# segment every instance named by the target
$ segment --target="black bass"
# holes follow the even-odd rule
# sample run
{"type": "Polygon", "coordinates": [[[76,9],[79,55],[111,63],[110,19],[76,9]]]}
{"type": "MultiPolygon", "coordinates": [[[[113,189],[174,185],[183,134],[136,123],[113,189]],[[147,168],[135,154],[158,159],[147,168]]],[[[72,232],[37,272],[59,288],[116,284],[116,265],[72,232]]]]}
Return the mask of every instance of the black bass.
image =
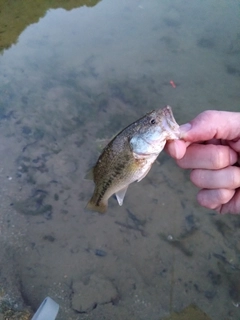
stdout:
{"type": "Polygon", "coordinates": [[[87,205],[87,209],[102,213],[106,212],[108,204],[108,200],[114,193],[120,206],[121,206],[129,184],[135,181],[140,181],[146,176],[155,160],[163,149],[167,140],[179,139],[180,136],[179,127],[175,120],[170,105],[164,108],[156,111],[151,111],[141,118],[128,126],[115,136],[104,149],[92,171],[92,178],[95,184],[95,189],[92,197],[87,205]]]}

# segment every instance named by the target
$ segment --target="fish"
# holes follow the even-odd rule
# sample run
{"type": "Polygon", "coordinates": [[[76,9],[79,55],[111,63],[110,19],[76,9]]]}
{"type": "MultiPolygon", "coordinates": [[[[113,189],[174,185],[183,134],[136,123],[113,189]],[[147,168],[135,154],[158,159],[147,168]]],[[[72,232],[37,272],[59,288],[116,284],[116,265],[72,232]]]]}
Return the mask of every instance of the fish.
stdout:
{"type": "Polygon", "coordinates": [[[96,185],[92,196],[85,209],[87,209],[101,213],[106,213],[108,205],[108,200],[114,193],[120,206],[122,205],[128,186],[135,181],[139,182],[147,175],[159,154],[163,149],[167,140],[180,139],[180,133],[179,126],[175,120],[170,106],[167,106],[162,109],[151,111],[119,132],[107,145],[103,150],[95,165],[88,174],[88,178],[92,179],[96,185]]]}

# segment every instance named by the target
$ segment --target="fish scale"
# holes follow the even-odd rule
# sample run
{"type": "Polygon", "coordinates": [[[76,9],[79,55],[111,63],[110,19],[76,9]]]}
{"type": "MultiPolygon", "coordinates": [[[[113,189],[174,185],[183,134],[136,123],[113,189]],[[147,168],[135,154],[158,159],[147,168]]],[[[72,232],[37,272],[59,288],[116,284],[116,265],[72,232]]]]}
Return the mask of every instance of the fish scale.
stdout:
{"type": "Polygon", "coordinates": [[[175,120],[170,106],[166,106],[165,108],[150,112],[133,123],[128,126],[115,136],[103,150],[96,164],[92,169],[92,178],[95,184],[95,189],[92,197],[85,208],[102,213],[106,212],[108,204],[108,199],[115,193],[119,204],[121,206],[128,187],[132,182],[141,180],[146,176],[155,160],[164,147],[167,140],[179,139],[180,136],[179,127],[175,120]]]}

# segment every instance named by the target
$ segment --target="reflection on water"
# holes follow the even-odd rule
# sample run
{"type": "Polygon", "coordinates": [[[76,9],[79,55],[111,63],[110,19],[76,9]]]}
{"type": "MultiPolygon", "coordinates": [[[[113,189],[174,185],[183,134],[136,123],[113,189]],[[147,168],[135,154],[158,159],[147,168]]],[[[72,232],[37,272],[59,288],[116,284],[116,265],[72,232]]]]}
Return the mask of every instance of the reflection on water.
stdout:
{"type": "Polygon", "coordinates": [[[92,7],[96,5],[100,0],[71,0],[67,2],[63,0],[55,1],[54,0],[46,1],[37,0],[33,2],[34,1],[25,0],[24,2],[20,2],[16,1],[8,2],[1,0],[0,3],[0,12],[1,16],[0,25],[0,50],[9,48],[11,45],[16,43],[19,36],[24,30],[27,26],[33,23],[37,23],[45,14],[47,10],[52,9],[62,8],[66,10],[71,10],[78,7],[85,6],[92,7]]]}
{"type": "Polygon", "coordinates": [[[30,306],[34,311],[46,296],[50,296],[60,304],[61,308],[58,319],[162,319],[193,304],[213,320],[223,318],[236,319],[240,300],[240,241],[240,222],[237,216],[219,216],[208,210],[201,209],[195,201],[196,191],[189,181],[188,172],[180,170],[163,152],[149,174],[143,181],[130,187],[123,206],[119,207],[113,198],[110,202],[107,215],[85,212],[84,208],[92,192],[93,185],[83,179],[88,168],[93,165],[98,155],[97,140],[111,137],[118,131],[148,111],[168,104],[172,106],[177,122],[184,123],[204,109],[239,110],[240,55],[238,1],[232,1],[226,5],[224,1],[197,1],[189,3],[184,1],[104,1],[69,1],[67,8],[63,2],[44,2],[24,3],[24,7],[5,7],[6,2],[1,1],[0,46],[3,50],[0,59],[0,148],[1,206],[0,223],[1,287],[15,300],[19,309],[30,306]],[[177,84],[175,89],[168,83],[171,79],[177,84]]]}

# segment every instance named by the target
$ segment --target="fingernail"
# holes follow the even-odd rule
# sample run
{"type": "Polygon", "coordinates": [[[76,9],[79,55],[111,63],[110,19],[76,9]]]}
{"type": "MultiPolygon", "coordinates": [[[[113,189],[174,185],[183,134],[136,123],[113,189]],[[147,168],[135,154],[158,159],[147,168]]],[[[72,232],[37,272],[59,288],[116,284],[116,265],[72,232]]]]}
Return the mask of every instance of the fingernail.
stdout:
{"type": "Polygon", "coordinates": [[[189,123],[187,123],[180,126],[180,138],[183,138],[188,131],[192,128],[192,125],[189,123]]]}

